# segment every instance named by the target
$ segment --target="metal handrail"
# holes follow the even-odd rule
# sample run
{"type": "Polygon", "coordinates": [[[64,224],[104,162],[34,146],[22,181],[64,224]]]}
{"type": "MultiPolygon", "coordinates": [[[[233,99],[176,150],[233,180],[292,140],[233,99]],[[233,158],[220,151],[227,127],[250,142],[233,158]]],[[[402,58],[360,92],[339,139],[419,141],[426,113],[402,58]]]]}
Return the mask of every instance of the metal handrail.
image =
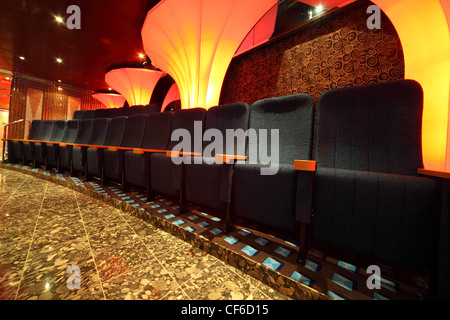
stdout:
{"type": "MultiPolygon", "coordinates": [[[[8,138],[7,135],[7,128],[12,125],[23,122],[29,122],[31,126],[31,120],[21,119],[4,125],[4,131],[3,136],[4,138],[3,142],[2,157],[2,162],[4,161],[5,157],[5,151],[6,141],[5,139],[8,138]]],[[[9,134],[9,129],[8,132],[9,134]]]]}

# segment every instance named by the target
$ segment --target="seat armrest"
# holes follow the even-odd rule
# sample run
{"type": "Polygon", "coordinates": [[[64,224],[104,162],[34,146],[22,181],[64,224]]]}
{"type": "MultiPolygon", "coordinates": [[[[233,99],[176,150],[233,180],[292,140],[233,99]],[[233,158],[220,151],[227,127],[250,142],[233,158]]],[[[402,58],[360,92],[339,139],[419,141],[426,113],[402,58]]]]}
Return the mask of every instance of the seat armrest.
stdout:
{"type": "Polygon", "coordinates": [[[217,154],[216,153],[215,159],[216,163],[219,163],[232,164],[237,160],[247,160],[248,158],[247,156],[239,155],[218,154],[217,154]]]}
{"type": "Polygon", "coordinates": [[[310,160],[294,160],[294,169],[298,171],[316,172],[317,163],[316,161],[310,160]]]}
{"type": "Polygon", "coordinates": [[[437,171],[429,170],[422,168],[420,168],[416,170],[418,174],[423,175],[440,178],[450,180],[450,172],[437,171]]]}
{"type": "Polygon", "coordinates": [[[192,152],[176,151],[166,151],[166,157],[172,157],[189,156],[201,156],[201,153],[192,152]]]}

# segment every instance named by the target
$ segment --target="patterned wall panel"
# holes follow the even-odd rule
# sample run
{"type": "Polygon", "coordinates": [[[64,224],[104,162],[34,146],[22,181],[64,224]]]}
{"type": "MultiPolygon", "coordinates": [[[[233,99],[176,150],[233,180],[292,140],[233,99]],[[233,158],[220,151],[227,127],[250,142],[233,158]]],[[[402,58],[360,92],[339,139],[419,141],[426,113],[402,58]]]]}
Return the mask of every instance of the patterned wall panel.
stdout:
{"type": "Polygon", "coordinates": [[[394,27],[386,15],[382,14],[382,26],[380,30],[369,30],[365,24],[369,16],[366,12],[368,6],[374,4],[370,1],[362,0],[341,9],[331,12],[277,38],[234,59],[230,65],[223,85],[220,104],[243,101],[251,104],[260,99],[306,92],[316,101],[321,93],[332,88],[368,84],[404,78],[404,58],[400,40],[394,27]]]}
{"type": "MultiPolygon", "coordinates": [[[[32,120],[27,117],[27,93],[37,90],[43,92],[41,117],[43,120],[52,119],[56,120],[63,119],[71,119],[73,114],[69,115],[67,111],[69,104],[69,99],[80,101],[80,109],[85,110],[103,108],[102,104],[91,96],[92,92],[72,87],[19,73],[14,73],[11,89],[11,94],[9,118],[9,123],[21,119],[32,120]]],[[[14,138],[23,138],[26,133],[25,124],[21,123],[16,125],[11,126],[9,130],[9,137],[14,138]]]]}

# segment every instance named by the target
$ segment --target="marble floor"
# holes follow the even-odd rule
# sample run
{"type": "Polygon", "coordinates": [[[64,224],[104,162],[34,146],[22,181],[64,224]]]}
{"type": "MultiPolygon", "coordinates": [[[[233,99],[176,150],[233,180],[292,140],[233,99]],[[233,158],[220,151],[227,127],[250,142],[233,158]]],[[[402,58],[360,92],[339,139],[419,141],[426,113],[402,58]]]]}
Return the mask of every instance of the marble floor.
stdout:
{"type": "Polygon", "coordinates": [[[285,300],[289,298],[251,277],[177,238],[131,215],[95,199],[51,182],[18,172],[0,168],[0,300],[113,300],[120,299],[209,300],[224,299],[285,300]]]}

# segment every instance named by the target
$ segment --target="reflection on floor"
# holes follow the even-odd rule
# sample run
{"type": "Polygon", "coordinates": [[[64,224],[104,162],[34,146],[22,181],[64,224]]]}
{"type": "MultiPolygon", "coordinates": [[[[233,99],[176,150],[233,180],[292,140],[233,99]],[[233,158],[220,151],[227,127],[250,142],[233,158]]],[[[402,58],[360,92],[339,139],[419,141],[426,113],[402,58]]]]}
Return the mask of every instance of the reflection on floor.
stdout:
{"type": "Polygon", "coordinates": [[[140,219],[95,199],[51,182],[10,170],[0,169],[0,299],[179,299],[290,299],[237,269],[140,219]],[[76,269],[68,269],[71,265],[79,268],[80,282],[77,290],[76,269]]]}

